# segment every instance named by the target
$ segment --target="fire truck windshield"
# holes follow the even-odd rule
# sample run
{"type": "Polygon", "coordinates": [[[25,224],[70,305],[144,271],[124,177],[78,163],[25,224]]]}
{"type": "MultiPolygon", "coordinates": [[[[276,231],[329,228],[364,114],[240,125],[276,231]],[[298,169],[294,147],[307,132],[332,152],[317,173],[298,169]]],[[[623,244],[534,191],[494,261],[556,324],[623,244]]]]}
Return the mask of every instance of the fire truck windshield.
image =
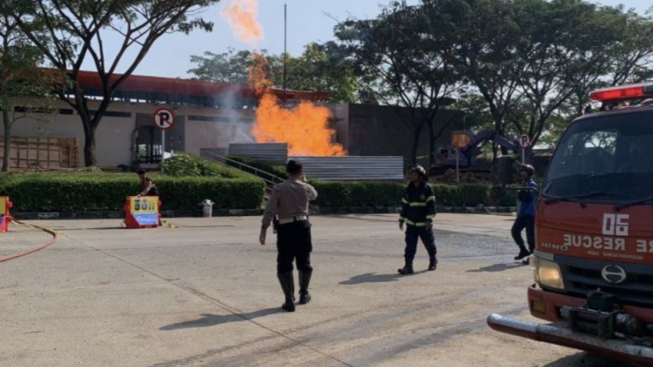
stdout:
{"type": "Polygon", "coordinates": [[[552,160],[543,186],[545,198],[564,198],[570,201],[577,199],[585,203],[611,203],[617,205],[647,200],[653,197],[653,126],[653,112],[645,111],[597,116],[581,120],[571,125],[562,138],[552,160]]]}

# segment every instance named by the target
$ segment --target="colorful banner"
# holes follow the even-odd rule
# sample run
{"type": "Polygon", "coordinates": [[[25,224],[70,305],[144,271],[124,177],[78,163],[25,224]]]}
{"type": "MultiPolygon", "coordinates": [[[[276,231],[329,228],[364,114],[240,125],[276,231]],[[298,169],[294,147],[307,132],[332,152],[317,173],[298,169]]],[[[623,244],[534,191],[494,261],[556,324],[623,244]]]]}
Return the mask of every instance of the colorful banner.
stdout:
{"type": "Polygon", "coordinates": [[[7,206],[9,202],[9,198],[5,197],[0,197],[0,232],[4,232],[8,231],[8,219],[7,217],[9,213],[7,213],[7,206]]]}
{"type": "Polygon", "coordinates": [[[1,223],[6,215],[7,200],[8,201],[7,197],[0,197],[0,221],[1,223]]]}
{"type": "Polygon", "coordinates": [[[130,210],[131,214],[140,225],[145,226],[158,225],[159,221],[159,197],[130,197],[130,210]]]}

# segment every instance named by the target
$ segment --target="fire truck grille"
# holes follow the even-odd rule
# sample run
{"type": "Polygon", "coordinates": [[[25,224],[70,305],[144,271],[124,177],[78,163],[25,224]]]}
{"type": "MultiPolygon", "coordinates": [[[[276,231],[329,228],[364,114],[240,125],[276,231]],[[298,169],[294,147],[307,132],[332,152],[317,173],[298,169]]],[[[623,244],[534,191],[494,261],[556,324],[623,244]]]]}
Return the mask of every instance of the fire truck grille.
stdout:
{"type": "Polygon", "coordinates": [[[644,305],[649,306],[653,305],[653,267],[644,265],[617,263],[613,263],[604,261],[580,259],[568,257],[556,256],[555,261],[560,265],[565,285],[566,292],[576,295],[585,296],[590,292],[598,289],[616,296],[625,304],[640,305],[644,305]],[[602,271],[605,267],[612,265],[617,265],[626,271],[626,279],[622,282],[618,284],[614,284],[603,278],[602,271]]]}

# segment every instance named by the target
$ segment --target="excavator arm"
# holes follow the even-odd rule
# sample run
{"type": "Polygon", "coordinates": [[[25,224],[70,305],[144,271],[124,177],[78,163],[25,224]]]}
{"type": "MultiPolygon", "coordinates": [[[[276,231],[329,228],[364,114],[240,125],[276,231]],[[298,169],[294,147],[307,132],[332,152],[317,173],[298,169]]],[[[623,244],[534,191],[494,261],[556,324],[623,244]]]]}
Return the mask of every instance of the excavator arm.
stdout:
{"type": "Polygon", "coordinates": [[[530,162],[532,159],[532,150],[527,148],[526,153],[516,140],[507,138],[498,134],[492,130],[484,130],[473,136],[468,146],[460,151],[460,152],[467,161],[468,166],[471,166],[473,158],[478,156],[481,152],[482,147],[488,142],[493,141],[502,147],[513,152],[521,155],[526,154],[526,160],[530,162]]]}

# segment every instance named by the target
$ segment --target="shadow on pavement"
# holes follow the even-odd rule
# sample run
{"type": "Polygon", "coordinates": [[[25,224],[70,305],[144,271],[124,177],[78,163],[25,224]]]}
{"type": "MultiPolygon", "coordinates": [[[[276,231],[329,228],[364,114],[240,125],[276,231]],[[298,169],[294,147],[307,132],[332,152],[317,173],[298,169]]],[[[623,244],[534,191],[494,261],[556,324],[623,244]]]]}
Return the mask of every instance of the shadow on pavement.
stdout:
{"type": "Polygon", "coordinates": [[[163,331],[169,331],[193,328],[200,328],[216,326],[223,324],[235,322],[240,322],[254,319],[274,314],[285,312],[279,307],[277,308],[273,308],[261,310],[249,313],[221,315],[202,314],[200,319],[187,321],[169,325],[159,328],[163,331]]]}
{"type": "Polygon", "coordinates": [[[542,366],[543,367],[638,367],[638,366],[610,359],[600,356],[583,352],[578,352],[580,353],[565,357],[559,360],[542,366]]]}
{"type": "Polygon", "coordinates": [[[417,275],[422,273],[426,273],[426,271],[419,271],[412,275],[390,274],[384,274],[368,273],[360,275],[355,276],[345,281],[340,282],[339,284],[344,285],[356,285],[370,283],[380,283],[395,282],[404,277],[412,276],[417,275]]]}
{"type": "Polygon", "coordinates": [[[521,263],[510,263],[506,264],[505,263],[501,264],[497,264],[480,268],[479,269],[469,270],[466,272],[470,273],[493,272],[499,272],[523,267],[528,266],[521,263]]]}

